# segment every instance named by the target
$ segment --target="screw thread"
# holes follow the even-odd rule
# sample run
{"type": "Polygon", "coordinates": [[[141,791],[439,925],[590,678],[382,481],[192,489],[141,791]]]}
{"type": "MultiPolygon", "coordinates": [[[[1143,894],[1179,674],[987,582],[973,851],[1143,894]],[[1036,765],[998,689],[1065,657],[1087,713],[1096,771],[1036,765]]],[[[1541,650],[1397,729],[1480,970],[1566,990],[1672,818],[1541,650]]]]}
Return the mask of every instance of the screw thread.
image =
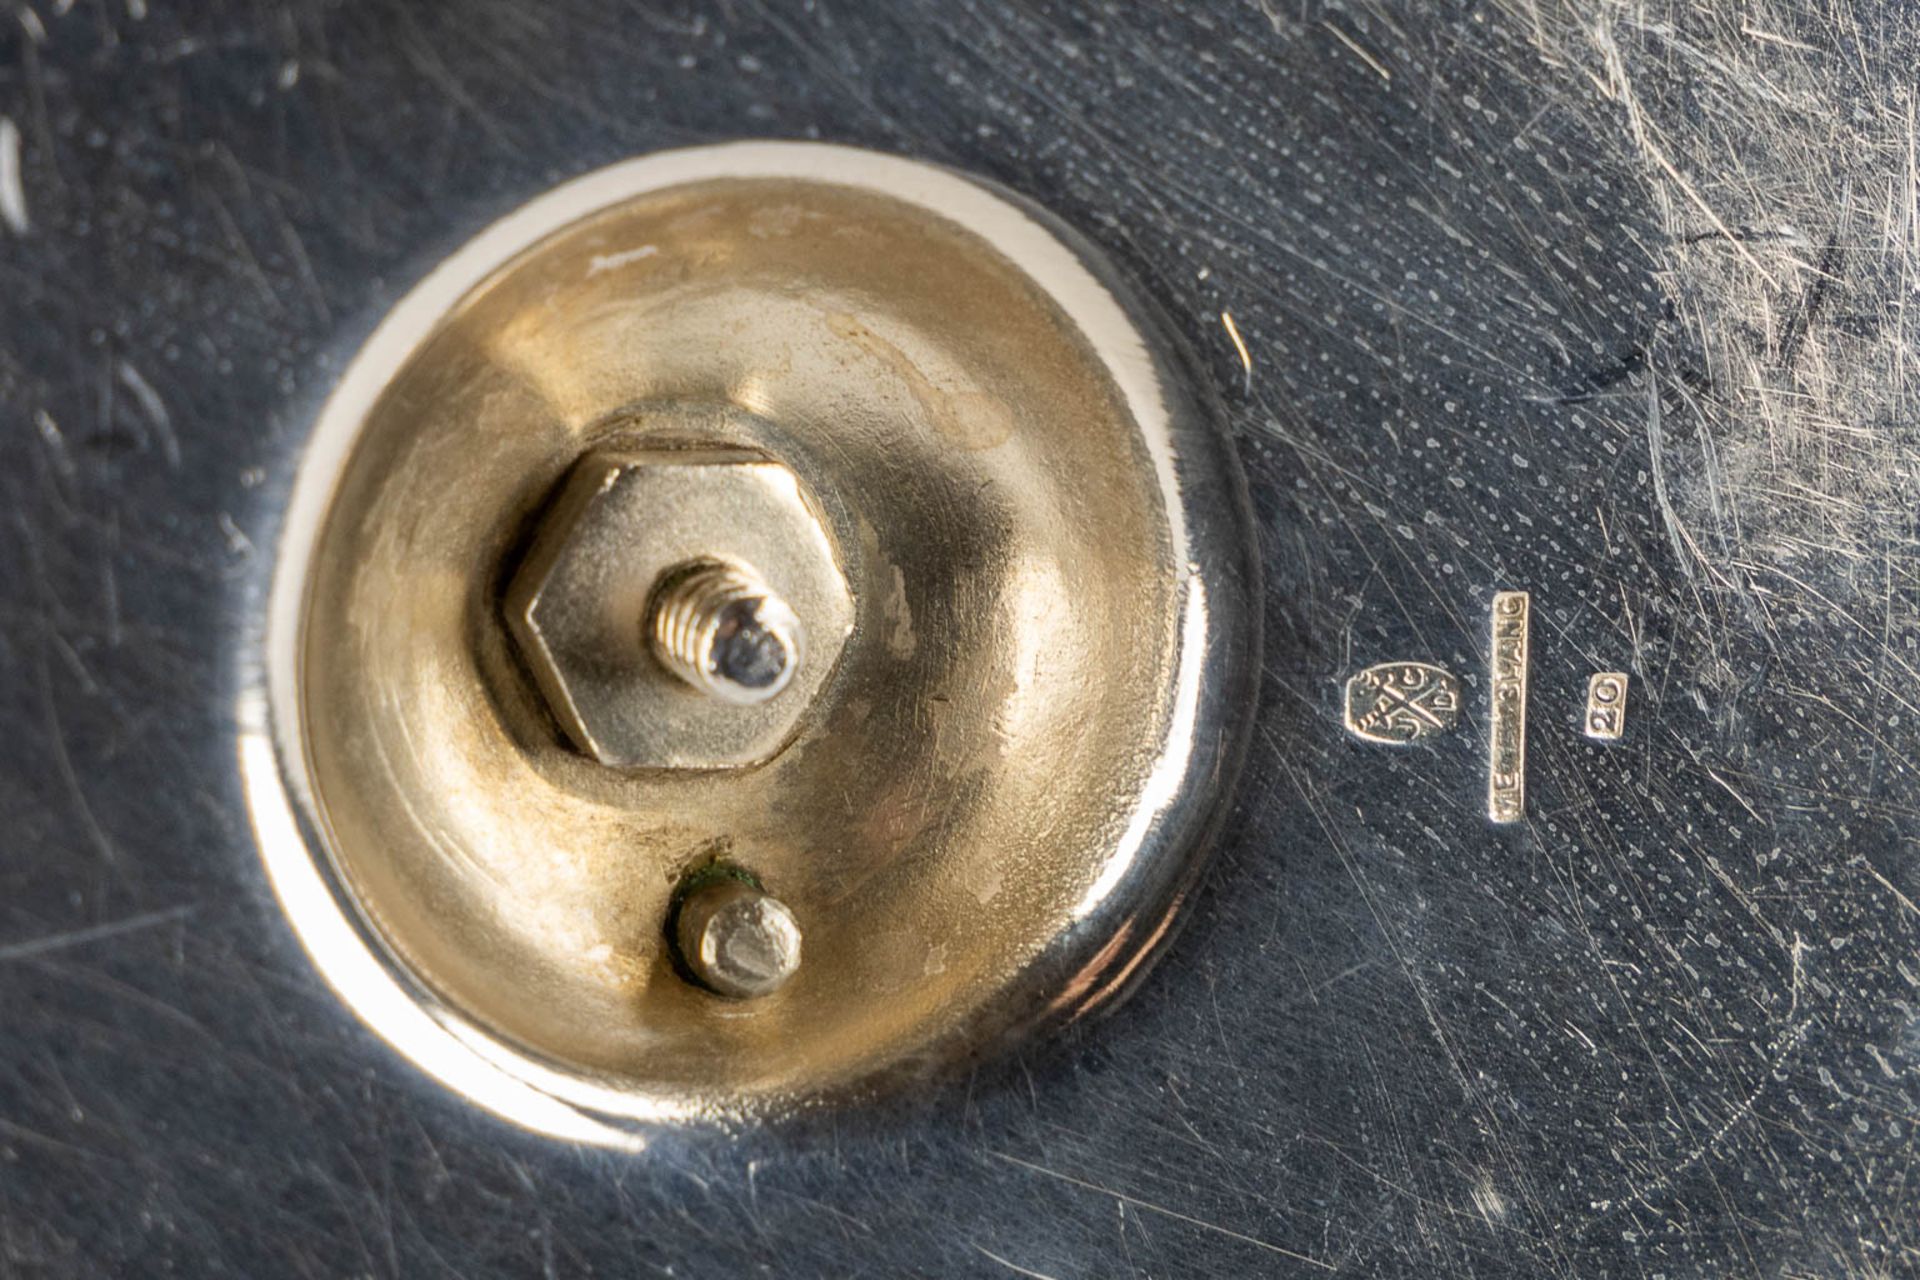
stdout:
{"type": "Polygon", "coordinates": [[[791,611],[752,571],[720,562],[700,562],[673,573],[657,593],[651,606],[648,630],[653,652],[665,667],[693,687],[728,702],[747,705],[765,701],[785,688],[798,664],[798,624],[791,611]]]}

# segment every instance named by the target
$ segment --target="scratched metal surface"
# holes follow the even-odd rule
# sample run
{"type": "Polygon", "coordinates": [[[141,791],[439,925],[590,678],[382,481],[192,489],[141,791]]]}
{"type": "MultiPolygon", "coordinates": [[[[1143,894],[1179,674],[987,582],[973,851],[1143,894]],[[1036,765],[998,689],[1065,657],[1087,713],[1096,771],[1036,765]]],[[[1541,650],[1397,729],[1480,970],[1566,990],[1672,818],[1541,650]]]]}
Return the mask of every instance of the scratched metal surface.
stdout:
{"type": "Polygon", "coordinates": [[[1920,364],[1914,11],[1864,0],[1008,5],[942,0],[689,6],[13,0],[0,43],[0,1274],[37,1275],[1898,1276],[1920,1274],[1920,954],[1920,707],[1920,364]],[[1164,302],[1224,391],[1253,481],[1270,572],[1269,671],[1251,773],[1190,927],[1136,1000],[1110,1019],[955,1090],[790,1134],[665,1139],[637,1158],[562,1149],[475,1114],[401,1063],[342,1013],[284,930],[254,861],[231,758],[232,702],[284,487],[309,414],[367,327],[440,252],[556,179],[650,148],[744,135],[823,137],[954,163],[1033,194],[1102,241],[1164,302]],[[1487,605],[1500,587],[1534,593],[1529,821],[1506,830],[1485,823],[1487,605]],[[1340,680],[1362,665],[1398,657],[1442,664],[1466,683],[1461,728],[1413,748],[1366,747],[1340,731],[1340,680]],[[1576,733],[1588,673],[1632,674],[1627,736],[1605,748],[1576,733]]]}

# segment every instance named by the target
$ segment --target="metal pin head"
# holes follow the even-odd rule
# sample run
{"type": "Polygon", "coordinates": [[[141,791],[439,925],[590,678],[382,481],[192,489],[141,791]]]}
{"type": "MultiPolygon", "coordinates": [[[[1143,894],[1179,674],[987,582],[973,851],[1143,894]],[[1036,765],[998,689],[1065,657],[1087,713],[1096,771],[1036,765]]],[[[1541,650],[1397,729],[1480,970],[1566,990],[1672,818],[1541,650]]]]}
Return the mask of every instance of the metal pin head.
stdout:
{"type": "Polygon", "coordinates": [[[673,937],[681,961],[693,979],[717,994],[739,1000],[768,996],[786,984],[800,966],[802,938],[798,923],[786,905],[741,877],[722,873],[691,889],[680,901],[673,924],[673,937]]]}

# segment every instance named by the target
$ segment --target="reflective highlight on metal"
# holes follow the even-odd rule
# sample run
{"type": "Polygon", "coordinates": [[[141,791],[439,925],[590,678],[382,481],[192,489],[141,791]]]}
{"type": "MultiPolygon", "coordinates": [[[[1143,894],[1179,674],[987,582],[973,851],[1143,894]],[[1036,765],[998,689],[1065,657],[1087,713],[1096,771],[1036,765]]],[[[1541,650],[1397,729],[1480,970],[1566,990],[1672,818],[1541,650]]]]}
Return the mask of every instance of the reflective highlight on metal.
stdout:
{"type": "Polygon", "coordinates": [[[1620,672],[1602,672],[1593,674],[1589,679],[1584,720],[1584,729],[1587,736],[1597,740],[1617,740],[1623,735],[1628,676],[1620,672]]]}
{"type": "Polygon", "coordinates": [[[1426,663],[1409,661],[1376,664],[1348,678],[1345,691],[1344,720],[1347,731],[1364,740],[1389,744],[1408,744],[1454,728],[1461,704],[1458,681],[1446,670],[1426,663]]]}
{"type": "MultiPolygon", "coordinates": [[[[266,626],[262,684],[244,702],[240,758],[268,873],[304,945],[346,1001],[423,1071],[520,1124],[579,1140],[633,1144],[649,1123],[773,1115],[969,1061],[1006,1040],[1087,1013],[1127,989],[1168,936],[1242,753],[1258,668],[1257,581],[1244,488],[1213,409],[1154,312],[1083,241],[1016,197],[935,167],[831,146],[745,144],[650,156],[571,182],[492,226],[421,282],[373,333],[321,413],[289,503],[266,626]],[[583,617],[618,618],[625,658],[644,648],[648,601],[664,569],[706,559],[752,569],[795,611],[808,645],[786,691],[748,710],[805,707],[776,750],[748,768],[617,767],[585,753],[500,611],[526,567],[551,554],[553,504],[658,476],[689,453],[748,457],[787,472],[846,583],[852,627],[834,658],[776,555],[732,543],[763,523],[641,502],[589,535],[612,547],[659,539],[659,562],[574,597],[583,617]],[[805,958],[770,995],[728,1002],[684,979],[668,931],[676,890],[692,869],[743,856],[805,935],[805,958]]],[[[656,677],[705,713],[743,709],[698,692],[646,655],[656,677]]]]}
{"type": "Polygon", "coordinates": [[[1527,592],[1503,591],[1494,595],[1491,613],[1491,661],[1492,669],[1488,816],[1495,823],[1519,822],[1525,814],[1525,746],[1529,658],[1530,598],[1527,592]]]}

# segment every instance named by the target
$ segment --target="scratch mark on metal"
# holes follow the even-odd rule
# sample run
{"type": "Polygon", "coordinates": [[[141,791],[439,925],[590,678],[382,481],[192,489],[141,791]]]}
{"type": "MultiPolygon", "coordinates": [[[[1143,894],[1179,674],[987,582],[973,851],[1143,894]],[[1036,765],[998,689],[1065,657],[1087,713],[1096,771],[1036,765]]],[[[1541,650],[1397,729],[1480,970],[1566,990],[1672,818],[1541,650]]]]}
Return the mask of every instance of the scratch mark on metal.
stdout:
{"type": "Polygon", "coordinates": [[[1380,76],[1385,81],[1391,82],[1391,73],[1381,62],[1333,22],[1322,19],[1321,25],[1341,43],[1351,51],[1367,66],[1380,76]]]}
{"type": "Polygon", "coordinates": [[[980,1253],[1018,1275],[1028,1277],[1032,1280],[1056,1280],[1056,1278],[1021,1266],[975,1243],[973,1247],[980,1253]]]}
{"type": "Polygon", "coordinates": [[[1707,1139],[1648,1187],[1634,1189],[1634,1196],[1642,1200],[1663,1190],[1717,1147],[1738,1124],[1751,1115],[1771,1079],[1779,1074],[1787,1059],[1797,1047],[1811,1023],[1811,1019],[1794,1024],[1804,982],[1802,958],[1810,948],[1796,932],[1791,947],[1790,1005],[1783,1021],[1788,1024],[1786,1031],[1774,1043],[1776,1051],[1760,1078],[1761,1082],[1730,1113],[1726,1119],[1707,1139]]]}
{"type": "Polygon", "coordinates": [[[1630,131],[1641,153],[1663,173],[1680,193],[1704,215],[1708,221],[1770,287],[1779,287],[1777,281],[1678,168],[1648,127],[1645,111],[1627,73],[1626,64],[1610,27],[1602,21],[1593,28],[1592,37],[1601,54],[1606,79],[1589,76],[1604,95],[1620,103],[1626,112],[1630,131]]]}
{"type": "Polygon", "coordinates": [[[1760,815],[1746,799],[1724,778],[1716,771],[1709,767],[1704,769],[1708,777],[1729,793],[1746,811],[1756,821],[1761,821],[1760,815]]]}
{"type": "Polygon", "coordinates": [[[35,412],[35,426],[57,472],[64,477],[71,479],[77,472],[77,465],[63,433],[55,419],[46,410],[42,409],[35,412]]]}
{"type": "Polygon", "coordinates": [[[1490,1228],[1498,1226],[1510,1215],[1510,1205],[1506,1198],[1497,1189],[1490,1174],[1483,1172],[1475,1181],[1470,1190],[1471,1199],[1477,1212],[1490,1228]]]}
{"type": "Polygon", "coordinates": [[[254,545],[250,539],[229,514],[222,512],[217,519],[230,551],[237,555],[250,555],[254,549],[254,545]]]}
{"type": "Polygon", "coordinates": [[[39,1147],[65,1155],[70,1155],[89,1160],[104,1159],[99,1153],[0,1117],[0,1135],[15,1141],[29,1143],[39,1147]]]}
{"type": "Polygon", "coordinates": [[[995,1157],[1013,1165],[1056,1179],[1076,1187],[1110,1197],[1128,1205],[1186,1223],[1329,1272],[1338,1269],[1321,1260],[1187,1214],[1023,1160],[1002,1152],[991,1152],[995,1157]]]}
{"type": "Polygon", "coordinates": [[[588,265],[587,276],[592,277],[611,270],[616,270],[631,263],[655,256],[660,252],[655,244],[644,244],[632,249],[606,254],[596,254],[591,257],[588,265]]]}
{"type": "MultiPolygon", "coordinates": [[[[53,760],[62,782],[86,831],[104,862],[110,866],[119,864],[119,856],[115,843],[95,815],[68,745],[67,732],[60,715],[59,702],[54,690],[45,656],[41,660],[38,683],[42,694],[53,760]]],[[[56,631],[52,638],[57,643],[60,639],[56,631]]]]}
{"type": "Polygon", "coordinates": [[[178,469],[182,459],[179,438],[172,425],[170,416],[161,397],[134,365],[124,359],[117,363],[117,378],[135,398],[151,424],[159,441],[163,455],[170,468],[178,469]]]}
{"type": "Polygon", "coordinates": [[[18,127],[10,117],[0,117],[0,218],[14,235],[24,236],[31,230],[21,171],[21,135],[18,127]]]}
{"type": "Polygon", "coordinates": [[[1249,350],[1231,313],[1223,309],[1221,319],[1228,334],[1243,365],[1244,373],[1244,391],[1250,391],[1251,384],[1252,362],[1249,350]]]}
{"type": "Polygon", "coordinates": [[[1775,43],[1787,47],[1814,53],[1822,53],[1826,52],[1815,46],[1791,39],[1773,32],[1762,30],[1743,23],[1741,28],[1742,32],[1753,39],[1775,43]]]}
{"type": "Polygon", "coordinates": [[[1863,855],[1856,855],[1848,865],[1862,869],[1885,889],[1912,915],[1920,917],[1920,908],[1863,855]]]}
{"type": "Polygon", "coordinates": [[[106,924],[59,933],[0,947],[0,963],[32,958],[97,941],[121,936],[185,918],[197,909],[192,904],[142,914],[106,924]]]}

